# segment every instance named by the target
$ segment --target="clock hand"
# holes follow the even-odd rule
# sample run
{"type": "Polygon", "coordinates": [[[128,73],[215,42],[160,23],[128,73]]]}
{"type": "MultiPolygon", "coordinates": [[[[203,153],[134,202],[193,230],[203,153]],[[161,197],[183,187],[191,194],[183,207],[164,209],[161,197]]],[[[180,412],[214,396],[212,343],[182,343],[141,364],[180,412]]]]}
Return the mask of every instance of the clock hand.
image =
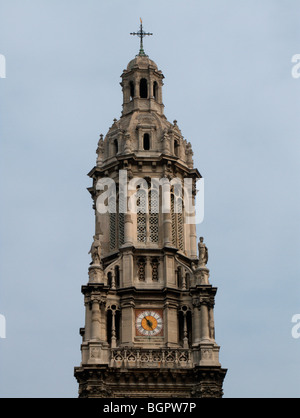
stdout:
{"type": "Polygon", "coordinates": [[[147,324],[152,330],[153,328],[152,329],[153,325],[151,321],[146,318],[148,317],[145,317],[147,324]]]}

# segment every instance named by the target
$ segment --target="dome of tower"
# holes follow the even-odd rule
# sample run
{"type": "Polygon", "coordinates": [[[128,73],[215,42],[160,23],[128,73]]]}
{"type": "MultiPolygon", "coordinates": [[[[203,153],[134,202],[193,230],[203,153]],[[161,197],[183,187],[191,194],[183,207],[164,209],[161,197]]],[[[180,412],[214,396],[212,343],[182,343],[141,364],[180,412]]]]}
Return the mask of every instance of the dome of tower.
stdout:
{"type": "Polygon", "coordinates": [[[135,68],[144,69],[146,69],[150,67],[155,68],[153,69],[158,70],[158,68],[155,62],[152,60],[146,55],[137,55],[134,59],[130,61],[127,67],[127,71],[129,71],[135,68]]]}

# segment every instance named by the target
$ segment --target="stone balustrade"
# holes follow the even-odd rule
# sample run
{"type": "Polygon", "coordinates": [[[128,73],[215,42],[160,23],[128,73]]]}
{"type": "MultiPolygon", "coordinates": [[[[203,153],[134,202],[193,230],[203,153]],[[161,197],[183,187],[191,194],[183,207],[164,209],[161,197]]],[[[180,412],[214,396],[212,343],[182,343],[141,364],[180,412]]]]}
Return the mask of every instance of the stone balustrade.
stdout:
{"type": "Polygon", "coordinates": [[[111,361],[110,363],[111,367],[139,367],[144,368],[148,367],[155,368],[172,368],[181,367],[191,368],[193,367],[192,360],[192,351],[188,349],[173,349],[169,348],[155,349],[148,349],[124,347],[124,348],[111,349],[111,361]]]}

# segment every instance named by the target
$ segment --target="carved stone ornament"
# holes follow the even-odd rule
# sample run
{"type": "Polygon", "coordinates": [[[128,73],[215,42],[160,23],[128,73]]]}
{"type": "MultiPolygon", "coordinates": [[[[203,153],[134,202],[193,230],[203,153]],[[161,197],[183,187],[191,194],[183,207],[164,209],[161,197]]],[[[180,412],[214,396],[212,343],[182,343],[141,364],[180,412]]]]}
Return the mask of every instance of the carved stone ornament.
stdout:
{"type": "Polygon", "coordinates": [[[140,281],[145,281],[145,271],[146,261],[144,257],[139,257],[138,262],[137,260],[138,272],[138,276],[140,281]]]}
{"type": "Polygon", "coordinates": [[[158,281],[159,279],[158,272],[159,262],[158,258],[154,257],[156,258],[152,258],[151,262],[152,270],[152,280],[154,281],[158,281]]]}

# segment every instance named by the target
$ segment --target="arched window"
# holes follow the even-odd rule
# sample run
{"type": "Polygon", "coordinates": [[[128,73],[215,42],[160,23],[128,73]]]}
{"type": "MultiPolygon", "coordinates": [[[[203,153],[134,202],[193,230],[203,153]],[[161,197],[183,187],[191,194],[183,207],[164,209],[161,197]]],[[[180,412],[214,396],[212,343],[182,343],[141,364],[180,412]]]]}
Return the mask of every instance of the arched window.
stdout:
{"type": "Polygon", "coordinates": [[[129,85],[130,91],[130,99],[132,100],[134,97],[134,85],[133,81],[130,81],[129,85]]]}
{"type": "Polygon", "coordinates": [[[119,196],[119,203],[118,208],[119,212],[118,217],[118,230],[119,246],[121,246],[124,244],[125,238],[125,213],[124,213],[126,210],[126,201],[125,197],[123,193],[120,193],[119,196]]]}
{"type": "Polygon", "coordinates": [[[141,243],[146,243],[147,233],[147,200],[148,190],[147,190],[143,188],[141,186],[137,192],[137,208],[138,206],[137,213],[137,241],[141,243]]]}
{"type": "Polygon", "coordinates": [[[109,213],[109,222],[110,238],[109,242],[110,250],[114,250],[123,245],[125,236],[124,237],[125,227],[125,218],[124,207],[126,211],[126,202],[124,194],[120,193],[115,201],[113,197],[109,200],[109,204],[111,208],[111,213],[109,213]]]}
{"type": "Polygon", "coordinates": [[[107,340],[108,344],[111,344],[112,330],[112,311],[108,309],[106,318],[107,322],[107,326],[106,328],[107,334],[107,340]]]}
{"type": "Polygon", "coordinates": [[[120,271],[119,266],[116,266],[115,269],[115,282],[116,288],[119,288],[120,286],[120,271]]]}
{"type": "Polygon", "coordinates": [[[157,190],[151,190],[149,194],[149,238],[150,242],[154,243],[158,243],[159,241],[159,194],[157,190]]]}
{"type": "Polygon", "coordinates": [[[157,244],[159,241],[159,194],[157,190],[150,190],[140,187],[137,193],[137,241],[141,243],[151,242],[157,244]]]}
{"type": "Polygon", "coordinates": [[[110,288],[112,285],[112,274],[110,271],[107,275],[107,283],[110,288]]]}
{"type": "Polygon", "coordinates": [[[150,150],[150,137],[148,133],[145,133],[143,137],[143,149],[146,150],[150,150]]]}
{"type": "Polygon", "coordinates": [[[189,289],[190,287],[190,274],[188,273],[186,273],[185,280],[186,285],[186,289],[189,289]]]}
{"type": "Polygon", "coordinates": [[[182,287],[182,267],[180,266],[179,265],[176,272],[177,274],[177,287],[180,288],[182,287]]]}
{"type": "Polygon", "coordinates": [[[140,81],[140,97],[143,98],[147,98],[148,96],[148,91],[147,80],[144,78],[143,77],[140,81]]]}
{"type": "Polygon", "coordinates": [[[192,342],[192,318],[190,309],[186,306],[182,306],[178,313],[178,319],[179,339],[179,343],[183,346],[191,346],[192,342]]]}
{"type": "Polygon", "coordinates": [[[114,141],[114,149],[116,155],[118,152],[118,141],[116,138],[114,141]]]}

